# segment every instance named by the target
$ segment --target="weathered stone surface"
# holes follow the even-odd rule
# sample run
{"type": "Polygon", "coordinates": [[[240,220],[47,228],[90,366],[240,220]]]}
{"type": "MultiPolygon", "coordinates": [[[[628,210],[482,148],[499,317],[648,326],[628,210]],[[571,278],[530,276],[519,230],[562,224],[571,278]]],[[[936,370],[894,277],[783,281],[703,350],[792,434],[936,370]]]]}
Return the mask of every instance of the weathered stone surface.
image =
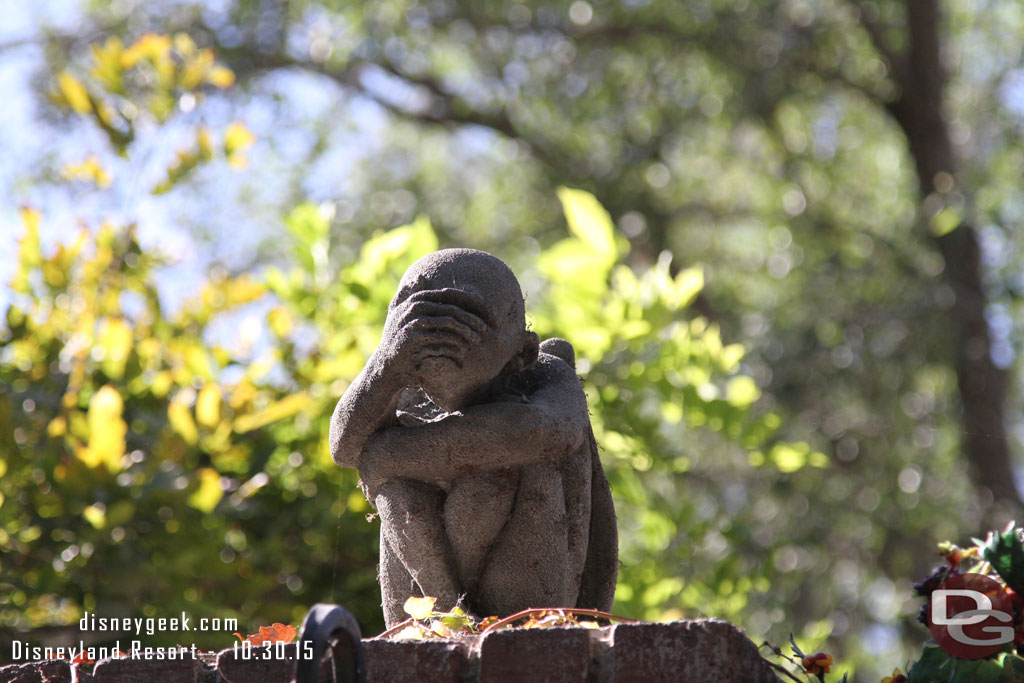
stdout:
{"type": "Polygon", "coordinates": [[[507,615],[528,607],[572,606],[610,609],[617,573],[617,534],[611,495],[597,453],[584,393],[573,368],[574,352],[565,340],[541,340],[526,328],[523,295],[513,272],[495,256],[471,249],[446,249],[425,256],[408,268],[390,305],[381,343],[339,401],[331,421],[331,455],[340,466],[358,468],[365,492],[381,519],[381,580],[385,621],[390,627],[406,618],[402,606],[409,596],[437,597],[440,609],[450,609],[460,600],[473,613],[507,615]]]}
{"type": "Polygon", "coordinates": [[[463,643],[448,641],[408,641],[364,640],[363,644],[367,670],[367,683],[396,683],[426,681],[434,683],[458,683],[462,681],[468,666],[468,649],[463,643]]]}
{"type": "Polygon", "coordinates": [[[710,680],[719,683],[776,683],[780,681],[761,657],[754,643],[738,628],[727,622],[715,619],[689,621],[680,621],[663,624],[618,624],[612,627],[612,683],[646,683],[650,681],[672,680],[681,683],[703,683],[710,680]]]}
{"type": "Polygon", "coordinates": [[[185,659],[171,660],[148,660],[132,657],[105,659],[97,662],[93,671],[96,683],[150,683],[157,680],[163,683],[197,683],[199,663],[188,653],[185,659]]]}
{"type": "Polygon", "coordinates": [[[586,629],[570,628],[553,628],[498,631],[484,636],[479,644],[479,683],[517,683],[521,681],[560,683],[586,682],[590,665],[590,636],[592,632],[586,629]]]}
{"type": "MultiPolygon", "coordinates": [[[[370,639],[363,641],[367,683],[515,683],[520,681],[562,683],[647,683],[651,681],[671,681],[681,683],[781,683],[761,657],[756,647],[739,628],[720,620],[711,619],[660,624],[619,624],[599,629],[568,628],[505,630],[458,640],[393,641],[370,639]]],[[[216,669],[211,655],[201,656],[210,660],[150,661],[129,658],[102,660],[95,665],[95,679],[79,667],[78,682],[87,683],[289,683],[293,675],[297,644],[287,645],[288,658],[262,659],[263,650],[255,647],[247,660],[232,648],[216,654],[216,669]]],[[[70,668],[64,660],[0,667],[0,683],[71,683],[70,668]]]]}
{"type": "Polygon", "coordinates": [[[71,683],[71,672],[69,662],[62,660],[52,660],[44,662],[36,662],[0,667],[0,683],[71,683]]]}
{"type": "Polygon", "coordinates": [[[216,665],[217,669],[226,683],[246,683],[258,681],[288,681],[295,669],[296,655],[296,644],[292,643],[285,646],[275,645],[269,648],[257,646],[250,649],[236,648],[221,651],[217,656],[216,665]]]}

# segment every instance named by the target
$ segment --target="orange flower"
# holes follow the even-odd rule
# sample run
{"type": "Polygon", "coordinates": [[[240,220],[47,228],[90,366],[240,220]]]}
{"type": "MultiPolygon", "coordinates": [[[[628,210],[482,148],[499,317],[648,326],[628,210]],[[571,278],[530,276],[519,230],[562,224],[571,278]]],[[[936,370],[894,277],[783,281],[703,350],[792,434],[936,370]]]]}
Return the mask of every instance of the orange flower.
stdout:
{"type": "Polygon", "coordinates": [[[801,662],[804,669],[807,673],[812,674],[829,673],[830,669],[834,661],[832,656],[823,652],[819,652],[811,656],[805,656],[801,662]]]}
{"type": "Polygon", "coordinates": [[[892,675],[886,677],[882,679],[881,683],[905,683],[907,679],[906,675],[901,672],[899,668],[894,668],[892,675]]]}

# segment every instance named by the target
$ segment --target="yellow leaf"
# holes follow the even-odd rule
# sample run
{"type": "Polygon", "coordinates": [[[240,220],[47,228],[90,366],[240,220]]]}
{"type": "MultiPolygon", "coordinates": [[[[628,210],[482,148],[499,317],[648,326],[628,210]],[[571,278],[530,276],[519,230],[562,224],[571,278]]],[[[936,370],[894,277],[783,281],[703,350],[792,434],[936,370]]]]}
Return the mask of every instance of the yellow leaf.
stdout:
{"type": "Polygon", "coordinates": [[[281,306],[277,306],[267,314],[267,320],[270,327],[276,336],[283,338],[287,337],[294,327],[293,317],[287,309],[281,306]]]}
{"type": "Polygon", "coordinates": [[[0,459],[0,477],[3,477],[4,474],[6,474],[8,468],[7,465],[6,460],[2,459],[0,459]]]}
{"type": "Polygon", "coordinates": [[[417,625],[413,624],[407,626],[392,637],[393,640],[419,640],[423,639],[423,632],[417,625]]]}
{"type": "Polygon", "coordinates": [[[58,88],[64,100],[73,110],[79,113],[88,113],[92,111],[92,104],[91,99],[84,85],[71,74],[67,71],[62,71],[58,76],[58,88]]]}
{"type": "Polygon", "coordinates": [[[41,264],[41,252],[39,230],[40,218],[41,214],[38,210],[23,206],[20,211],[21,218],[25,228],[25,232],[19,243],[18,269],[12,282],[12,287],[16,292],[27,293],[30,287],[29,278],[30,271],[41,264]]]}
{"type": "Polygon", "coordinates": [[[225,89],[234,84],[235,80],[235,75],[231,70],[223,66],[215,66],[208,71],[207,78],[208,82],[218,88],[225,89]]]}
{"type": "Polygon", "coordinates": [[[187,33],[176,33],[173,39],[173,46],[180,56],[187,58],[194,54],[197,49],[194,40],[187,33]]]}
{"type": "Polygon", "coordinates": [[[244,154],[238,153],[227,155],[227,160],[230,166],[236,170],[240,171],[245,170],[248,166],[248,159],[244,154]]]}
{"type": "Polygon", "coordinates": [[[255,135],[243,124],[237,121],[230,124],[225,131],[224,142],[224,148],[225,154],[229,157],[250,147],[255,142],[255,135]]]}
{"type": "Polygon", "coordinates": [[[113,180],[96,155],[91,155],[79,164],[66,164],[61,170],[61,176],[67,179],[83,181],[92,183],[101,188],[109,187],[113,180]]]}
{"type": "Polygon", "coordinates": [[[199,154],[202,159],[211,159],[213,154],[213,148],[211,138],[211,133],[209,128],[205,126],[198,126],[196,132],[197,145],[199,150],[199,154]]]}
{"type": "Polygon", "coordinates": [[[213,468],[206,467],[198,469],[197,474],[199,482],[199,487],[188,499],[188,503],[193,507],[207,514],[213,511],[223,496],[223,490],[221,486],[219,473],[213,468]]]}
{"type": "Polygon", "coordinates": [[[217,385],[213,383],[207,383],[202,388],[199,393],[196,404],[196,414],[197,420],[202,426],[213,428],[220,422],[221,393],[217,385]]]}
{"type": "Polygon", "coordinates": [[[96,341],[104,350],[103,370],[110,378],[119,379],[123,376],[126,362],[132,347],[133,337],[133,330],[123,318],[107,318],[100,323],[96,341]]]}
{"type": "Polygon", "coordinates": [[[195,445],[198,441],[198,430],[194,420],[189,406],[178,400],[174,400],[168,406],[168,419],[173,429],[190,445],[195,445]]]}
{"type": "Polygon", "coordinates": [[[453,631],[441,620],[433,620],[430,624],[430,630],[435,634],[441,637],[449,637],[453,635],[453,631]]]}
{"type": "Polygon", "coordinates": [[[121,55],[123,51],[123,45],[119,37],[113,35],[103,45],[95,44],[91,46],[92,52],[92,67],[89,74],[103,84],[109,91],[119,93],[123,92],[123,70],[121,66],[121,55]]]}
{"type": "Polygon", "coordinates": [[[239,434],[248,432],[298,412],[310,402],[310,397],[306,392],[291,395],[272,403],[258,413],[241,416],[234,421],[234,431],[239,434]]]}
{"type": "Polygon", "coordinates": [[[82,514],[86,521],[90,523],[95,529],[103,529],[106,524],[106,511],[103,505],[98,503],[88,506],[84,509],[82,514]]]}
{"type": "Polygon", "coordinates": [[[411,596],[405,602],[403,608],[406,613],[416,620],[425,620],[429,618],[433,612],[433,609],[437,599],[433,597],[419,597],[411,596]]]}
{"type": "Polygon", "coordinates": [[[129,68],[135,65],[142,59],[148,59],[156,66],[160,65],[168,58],[172,43],[170,36],[147,33],[142,36],[134,43],[121,53],[121,64],[123,68],[129,68]]]}
{"type": "Polygon", "coordinates": [[[127,426],[122,418],[123,400],[117,390],[108,384],[94,394],[90,400],[87,417],[89,437],[88,446],[77,448],[76,455],[91,468],[104,464],[112,474],[121,469],[121,460],[125,450],[125,436],[127,432],[127,426]]]}
{"type": "Polygon", "coordinates": [[[173,384],[173,373],[168,370],[162,370],[156,374],[150,387],[151,392],[158,398],[164,397],[170,389],[173,384]]]}
{"type": "Polygon", "coordinates": [[[57,438],[63,436],[67,431],[67,424],[65,418],[61,416],[57,416],[48,424],[47,433],[53,438],[57,438]]]}

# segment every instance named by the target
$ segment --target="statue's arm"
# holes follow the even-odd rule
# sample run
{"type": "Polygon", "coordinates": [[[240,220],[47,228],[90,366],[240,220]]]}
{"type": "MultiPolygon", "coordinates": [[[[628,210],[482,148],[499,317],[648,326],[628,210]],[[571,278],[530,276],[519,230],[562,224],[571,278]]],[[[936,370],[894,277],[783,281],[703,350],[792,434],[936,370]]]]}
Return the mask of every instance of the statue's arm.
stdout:
{"type": "Polygon", "coordinates": [[[366,443],[360,467],[364,480],[372,487],[377,483],[399,477],[431,482],[449,481],[467,474],[562,458],[579,446],[589,433],[589,416],[581,383],[571,368],[559,358],[541,356],[547,381],[523,403],[487,403],[466,408],[461,416],[452,416],[441,421],[413,428],[392,427],[381,430],[366,443]]]}
{"type": "Polygon", "coordinates": [[[384,370],[382,364],[372,359],[352,383],[337,404],[331,419],[329,438],[332,458],[341,467],[360,468],[360,457],[369,439],[377,432],[393,422],[397,404],[403,386],[384,370]]]}
{"type": "Polygon", "coordinates": [[[394,423],[397,404],[404,388],[423,384],[418,370],[424,357],[436,352],[438,346],[446,347],[452,345],[451,336],[461,337],[468,343],[477,343],[485,322],[455,306],[421,299],[414,297],[390,308],[380,344],[363,369],[338,402],[331,419],[329,440],[333,460],[340,466],[363,469],[361,455],[368,441],[376,432],[394,423]]]}

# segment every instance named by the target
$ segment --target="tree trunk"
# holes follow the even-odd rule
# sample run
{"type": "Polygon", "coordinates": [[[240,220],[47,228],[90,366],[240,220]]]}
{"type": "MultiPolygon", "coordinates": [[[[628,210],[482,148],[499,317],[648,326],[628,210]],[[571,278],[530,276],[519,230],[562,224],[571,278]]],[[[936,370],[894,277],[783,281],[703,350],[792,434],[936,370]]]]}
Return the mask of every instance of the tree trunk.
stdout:
{"type": "MultiPolygon", "coordinates": [[[[955,302],[949,313],[955,351],[954,363],[961,407],[962,447],[973,479],[983,500],[990,495],[994,505],[986,516],[989,524],[1000,524],[1022,512],[1022,500],[1017,489],[1004,420],[1009,375],[1007,369],[998,367],[992,360],[990,335],[985,313],[987,299],[984,291],[978,234],[968,218],[944,235],[932,238],[945,262],[945,267],[938,279],[955,293],[955,302]]],[[[942,66],[939,38],[939,12],[937,0],[907,0],[907,17],[910,42],[908,54],[893,69],[901,90],[900,97],[888,105],[889,110],[906,135],[917,173],[922,201],[934,196],[947,198],[958,191],[949,185],[956,176],[956,165],[948,125],[943,112],[945,78],[942,66]]]]}

